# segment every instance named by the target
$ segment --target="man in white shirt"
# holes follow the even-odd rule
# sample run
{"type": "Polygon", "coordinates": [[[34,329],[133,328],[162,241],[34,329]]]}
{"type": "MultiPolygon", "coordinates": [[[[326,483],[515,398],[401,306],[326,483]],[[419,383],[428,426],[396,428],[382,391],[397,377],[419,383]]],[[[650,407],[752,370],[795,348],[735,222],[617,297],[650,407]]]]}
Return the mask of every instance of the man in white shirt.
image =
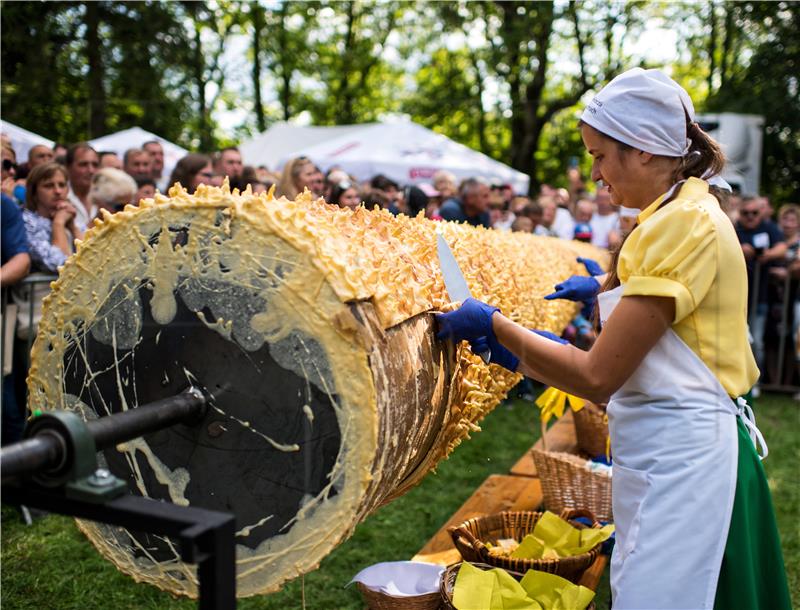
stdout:
{"type": "Polygon", "coordinates": [[[150,155],[151,161],[151,177],[155,182],[158,189],[162,192],[167,192],[169,176],[164,174],[164,152],[162,144],[156,140],[151,140],[146,142],[142,145],[142,149],[150,155]]]}
{"type": "Polygon", "coordinates": [[[66,157],[66,161],[69,183],[68,201],[76,208],[75,221],[80,231],[84,231],[97,213],[96,207],[89,201],[88,196],[93,177],[99,168],[99,157],[96,151],[86,142],[80,142],[69,147],[66,157]]]}

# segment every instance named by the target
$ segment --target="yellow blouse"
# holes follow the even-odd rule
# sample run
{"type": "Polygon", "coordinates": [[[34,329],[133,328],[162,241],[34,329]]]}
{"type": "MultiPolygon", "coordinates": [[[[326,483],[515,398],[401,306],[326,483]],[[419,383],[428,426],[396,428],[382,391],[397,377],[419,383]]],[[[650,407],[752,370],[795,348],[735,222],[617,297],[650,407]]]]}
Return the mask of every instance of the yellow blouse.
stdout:
{"type": "Polygon", "coordinates": [[[638,215],[639,225],[629,236],[621,250],[618,265],[618,276],[624,285],[623,296],[634,295],[673,297],[675,301],[675,318],[672,328],[716,376],[730,396],[735,397],[746,393],[758,378],[759,372],[748,341],[747,324],[747,276],[744,258],[733,225],[709,191],[706,181],[691,177],[681,187],[675,199],[659,209],[663,195],[638,215]]]}

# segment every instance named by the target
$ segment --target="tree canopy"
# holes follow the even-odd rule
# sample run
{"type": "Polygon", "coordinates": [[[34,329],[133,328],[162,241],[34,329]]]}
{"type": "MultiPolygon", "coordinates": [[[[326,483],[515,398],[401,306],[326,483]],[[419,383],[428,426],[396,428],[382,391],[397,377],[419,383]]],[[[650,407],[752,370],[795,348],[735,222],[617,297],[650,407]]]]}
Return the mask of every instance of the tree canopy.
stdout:
{"type": "Polygon", "coordinates": [[[575,160],[586,163],[575,124],[582,101],[620,71],[633,66],[665,67],[692,93],[699,111],[760,113],[765,119],[762,191],[782,200],[800,198],[800,98],[798,84],[800,7],[794,2],[622,3],[596,0],[545,2],[462,0],[435,3],[380,0],[241,1],[117,2],[102,0],[94,2],[2,2],[0,90],[5,119],[61,142],[72,142],[137,125],[192,149],[207,151],[268,127],[274,121],[302,118],[320,126],[373,121],[400,114],[530,174],[534,187],[541,182],[563,184],[566,166],[575,160]],[[653,61],[645,50],[658,48],[665,31],[675,51],[667,66],[653,61]]]}

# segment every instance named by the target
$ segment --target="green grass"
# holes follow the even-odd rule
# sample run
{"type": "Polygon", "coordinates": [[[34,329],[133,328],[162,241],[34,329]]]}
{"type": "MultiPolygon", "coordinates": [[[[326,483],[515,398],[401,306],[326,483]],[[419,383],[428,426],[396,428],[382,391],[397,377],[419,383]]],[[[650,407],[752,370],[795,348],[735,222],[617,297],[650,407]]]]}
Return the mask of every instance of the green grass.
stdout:
{"type": "MultiPolygon", "coordinates": [[[[274,595],[240,600],[238,607],[247,610],[301,608],[303,582],[307,609],[331,610],[364,608],[357,591],[343,586],[363,567],[382,561],[405,560],[414,555],[489,474],[506,472],[539,435],[536,408],[518,401],[509,406],[501,405],[485,420],[482,433],[475,434],[416,489],[378,511],[357,528],[353,536],[328,556],[317,570],[293,582],[274,595]]],[[[13,509],[2,508],[2,607],[23,610],[44,608],[62,610],[188,609],[197,607],[193,601],[174,598],[149,585],[137,584],[100,557],[68,517],[49,516],[25,527],[13,509]]],[[[800,405],[788,398],[771,396],[760,399],[757,406],[758,423],[771,449],[765,464],[779,522],[790,587],[795,603],[800,603],[800,486],[798,466],[800,462],[800,405]]],[[[598,610],[608,609],[608,577],[606,573],[597,596],[598,610]]]]}

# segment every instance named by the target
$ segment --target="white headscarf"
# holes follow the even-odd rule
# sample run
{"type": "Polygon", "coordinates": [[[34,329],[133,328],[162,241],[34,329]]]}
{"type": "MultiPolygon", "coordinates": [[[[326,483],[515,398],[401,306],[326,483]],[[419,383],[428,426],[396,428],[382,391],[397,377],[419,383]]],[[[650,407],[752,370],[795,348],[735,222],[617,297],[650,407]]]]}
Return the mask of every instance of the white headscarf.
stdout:
{"type": "Polygon", "coordinates": [[[691,141],[686,134],[686,115],[693,122],[695,118],[694,108],[688,93],[677,83],[661,71],[654,69],[633,68],[617,76],[602,89],[589,103],[581,116],[581,120],[604,134],[635,148],[652,154],[673,157],[683,157],[689,152],[691,141]]]}

